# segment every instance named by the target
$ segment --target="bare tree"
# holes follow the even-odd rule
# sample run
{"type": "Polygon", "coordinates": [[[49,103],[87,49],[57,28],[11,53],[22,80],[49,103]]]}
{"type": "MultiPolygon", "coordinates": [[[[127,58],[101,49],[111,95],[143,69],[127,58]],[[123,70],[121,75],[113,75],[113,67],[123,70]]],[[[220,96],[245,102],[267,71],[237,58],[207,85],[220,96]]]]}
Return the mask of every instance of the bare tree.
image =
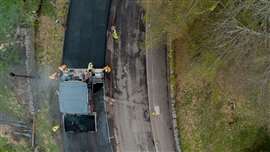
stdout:
{"type": "Polygon", "coordinates": [[[268,90],[270,75],[270,59],[269,61],[270,53],[270,33],[269,29],[270,5],[270,0],[232,0],[225,4],[221,4],[225,11],[221,12],[222,19],[214,23],[214,28],[210,44],[212,43],[219,57],[216,59],[231,62],[235,62],[234,66],[238,66],[242,68],[246,67],[247,68],[253,67],[253,69],[245,69],[251,73],[248,82],[254,85],[261,87],[260,91],[261,97],[260,99],[266,99],[265,95],[269,95],[269,88],[268,90]]]}

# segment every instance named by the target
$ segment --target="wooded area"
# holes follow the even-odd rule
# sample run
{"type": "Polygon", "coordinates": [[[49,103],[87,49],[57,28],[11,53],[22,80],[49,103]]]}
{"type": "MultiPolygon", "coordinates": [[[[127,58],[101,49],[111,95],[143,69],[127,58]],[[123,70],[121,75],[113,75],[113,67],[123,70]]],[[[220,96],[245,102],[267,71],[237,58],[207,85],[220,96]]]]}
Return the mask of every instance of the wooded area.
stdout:
{"type": "Polygon", "coordinates": [[[171,45],[174,52],[176,81],[172,81],[176,86],[178,126],[180,132],[181,146],[184,151],[220,152],[224,151],[229,152],[246,152],[269,151],[270,138],[269,129],[269,86],[270,62],[269,58],[270,54],[270,30],[269,26],[270,18],[270,1],[266,0],[163,0],[156,0],[154,5],[146,5],[150,3],[146,0],[143,4],[147,11],[146,16],[146,25],[151,29],[147,32],[152,36],[151,42],[147,41],[146,46],[160,42],[167,36],[167,44],[171,45]]]}

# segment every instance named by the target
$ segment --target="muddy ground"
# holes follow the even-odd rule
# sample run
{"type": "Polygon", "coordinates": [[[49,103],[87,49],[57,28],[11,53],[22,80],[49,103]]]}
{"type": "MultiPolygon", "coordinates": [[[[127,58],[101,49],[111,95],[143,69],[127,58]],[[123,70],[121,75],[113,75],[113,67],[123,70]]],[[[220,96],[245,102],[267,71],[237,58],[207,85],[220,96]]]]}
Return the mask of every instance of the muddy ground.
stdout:
{"type": "Polygon", "coordinates": [[[109,29],[111,25],[116,26],[120,39],[114,41],[110,35],[108,41],[107,61],[112,67],[113,71],[111,77],[110,76],[111,82],[108,94],[111,98],[108,103],[112,103],[109,108],[111,109],[110,114],[114,121],[113,130],[115,134],[114,142],[116,143],[116,150],[121,152],[132,151],[154,151],[154,143],[148,113],[148,102],[146,80],[145,53],[145,48],[143,47],[145,30],[143,20],[144,11],[135,0],[113,0],[112,2],[109,29]]]}

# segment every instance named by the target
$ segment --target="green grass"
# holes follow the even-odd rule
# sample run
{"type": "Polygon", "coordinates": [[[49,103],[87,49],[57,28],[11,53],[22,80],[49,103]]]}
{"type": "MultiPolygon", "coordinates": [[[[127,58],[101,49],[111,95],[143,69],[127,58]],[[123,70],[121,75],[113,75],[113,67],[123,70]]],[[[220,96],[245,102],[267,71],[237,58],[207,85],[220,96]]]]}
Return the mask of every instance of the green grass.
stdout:
{"type": "Polygon", "coordinates": [[[22,0],[0,0],[0,44],[4,44],[4,48],[0,49],[0,73],[5,72],[9,67],[17,64],[21,62],[21,58],[19,57],[20,55],[18,51],[19,49],[14,42],[15,42],[14,35],[17,27],[22,26],[26,26],[30,27],[34,24],[35,16],[33,12],[37,10],[39,2],[39,0],[27,0],[24,4],[22,0]]]}
{"type": "MultiPolygon", "coordinates": [[[[251,41],[244,47],[251,52],[232,46],[230,42],[225,48],[217,49],[217,41],[225,42],[225,39],[218,39],[220,34],[213,30],[228,18],[227,14],[239,6],[233,1],[218,1],[214,0],[192,1],[185,0],[181,1],[174,0],[168,1],[159,0],[153,5],[142,5],[147,9],[146,16],[146,24],[151,24],[150,29],[146,32],[154,38],[148,40],[146,44],[150,44],[154,45],[161,40],[164,32],[172,41],[167,42],[172,44],[175,60],[170,53],[170,61],[175,61],[174,68],[176,79],[172,75],[171,85],[177,84],[175,89],[177,101],[176,105],[178,126],[179,128],[182,150],[186,152],[268,152],[270,143],[269,136],[269,123],[268,119],[269,115],[269,82],[265,81],[263,86],[262,82],[265,78],[268,65],[269,52],[265,46],[257,44],[251,41]],[[221,55],[228,52],[226,57],[221,55]],[[226,4],[222,7],[221,3],[226,4]]],[[[254,10],[250,9],[255,5],[252,5],[239,13],[236,17],[244,26],[256,31],[261,32],[264,22],[259,18],[254,17],[254,10]]],[[[246,0],[242,2],[253,3],[254,1],[246,0]]],[[[243,39],[238,41],[239,44],[244,38],[242,34],[243,39]]]]}
{"type": "Polygon", "coordinates": [[[57,16],[57,11],[55,7],[54,7],[50,1],[51,0],[44,0],[42,8],[42,15],[51,17],[51,18],[55,19],[57,16]]]}
{"type": "Polygon", "coordinates": [[[25,144],[18,144],[14,145],[13,143],[9,142],[7,138],[5,137],[0,137],[0,152],[31,152],[32,150],[28,148],[25,144]]]}
{"type": "Polygon", "coordinates": [[[22,11],[22,1],[14,0],[0,0],[0,13],[0,34],[1,34],[0,41],[6,40],[4,39],[11,37],[8,35],[15,31],[15,26],[19,23],[20,19],[20,15],[22,11]]]}
{"type": "Polygon", "coordinates": [[[36,125],[37,123],[37,128],[38,144],[40,148],[44,150],[44,152],[59,152],[59,145],[57,145],[55,140],[54,135],[56,135],[57,134],[52,132],[53,123],[49,120],[51,120],[50,115],[49,109],[48,102],[45,102],[42,106],[42,107],[41,111],[37,114],[36,125]]]}
{"type": "Polygon", "coordinates": [[[181,98],[178,98],[177,109],[178,120],[183,150],[187,151],[224,152],[222,151],[231,152],[246,152],[250,149],[264,149],[270,144],[269,140],[265,140],[264,138],[268,138],[267,127],[263,133],[262,129],[266,125],[260,120],[258,113],[251,103],[244,101],[240,101],[240,99],[234,98],[233,94],[226,92],[226,90],[222,90],[215,82],[210,82],[206,79],[203,79],[203,82],[194,82],[188,83],[185,79],[185,84],[182,84],[181,90],[181,98]],[[236,100],[236,110],[230,110],[230,104],[231,100],[236,100]],[[263,136],[263,139],[257,136],[263,136]],[[231,125],[228,123],[233,122],[231,125]],[[258,145],[255,147],[252,145],[258,145]],[[242,104],[244,105],[237,105],[242,104]]]}
{"type": "MultiPolygon", "coordinates": [[[[6,47],[1,50],[0,48],[0,73],[3,74],[13,65],[17,65],[22,63],[18,50],[16,46],[8,46],[6,47]]],[[[0,76],[1,79],[3,77],[1,76],[0,76]]]]}
{"type": "Polygon", "coordinates": [[[53,133],[51,128],[55,125],[59,125],[58,115],[59,115],[56,92],[56,87],[57,83],[49,80],[48,76],[55,71],[61,62],[64,37],[64,27],[60,24],[56,24],[55,21],[57,18],[61,23],[65,23],[65,19],[67,14],[67,4],[65,0],[56,0],[56,7],[51,4],[49,0],[45,0],[41,10],[41,16],[39,20],[40,21],[38,26],[36,26],[37,35],[36,40],[36,60],[39,73],[42,73],[41,81],[47,83],[45,84],[41,83],[38,87],[37,91],[37,95],[39,99],[40,107],[40,112],[37,113],[37,133],[38,147],[45,152],[56,152],[60,151],[60,146],[55,137],[59,138],[59,132],[53,133]]]}
{"type": "MultiPolygon", "coordinates": [[[[259,151],[266,152],[270,150],[266,146],[270,144],[269,137],[269,124],[266,120],[269,105],[260,98],[260,85],[249,82],[245,79],[246,77],[256,81],[256,77],[261,74],[260,72],[254,73],[247,69],[243,70],[238,68],[232,63],[228,64],[226,60],[218,58],[217,54],[213,51],[201,48],[201,52],[199,56],[193,57],[197,52],[196,47],[203,44],[192,41],[187,43],[186,51],[188,58],[186,63],[180,61],[178,64],[183,64],[185,68],[180,71],[176,69],[181,75],[177,77],[177,110],[178,122],[182,146],[184,151],[191,152],[195,151],[208,152],[255,152],[259,151]],[[235,104],[235,109],[231,110],[231,103],[235,104]],[[190,48],[189,43],[194,43],[190,48]]],[[[182,55],[178,53],[176,55],[182,55]]]]}
{"type": "Polygon", "coordinates": [[[22,55],[19,50],[22,49],[15,44],[15,40],[14,36],[17,26],[27,26],[31,25],[28,19],[33,18],[33,13],[31,12],[36,10],[38,6],[38,0],[27,0],[25,3],[21,0],[0,0],[0,44],[4,45],[4,48],[0,49],[0,81],[1,79],[0,88],[0,111],[9,113],[17,117],[22,118],[25,116],[26,112],[25,107],[19,104],[15,96],[15,94],[12,90],[8,81],[3,81],[8,79],[8,74],[7,74],[12,66],[17,66],[23,64],[22,55]]]}
{"type": "Polygon", "coordinates": [[[16,99],[15,95],[8,86],[9,85],[2,84],[0,90],[0,110],[1,112],[5,112],[11,114],[16,117],[19,118],[25,118],[26,114],[26,112],[25,107],[18,103],[17,99],[16,99]]]}
{"type": "MultiPolygon", "coordinates": [[[[14,43],[14,34],[16,30],[16,27],[21,26],[31,28],[39,28],[37,21],[40,21],[40,19],[37,20],[37,16],[36,12],[39,8],[40,0],[27,0],[24,2],[21,0],[0,0],[0,44],[5,43],[9,44],[14,43]]],[[[0,50],[0,81],[1,79],[0,88],[0,111],[8,113],[19,118],[24,118],[27,114],[25,109],[28,108],[19,104],[16,98],[14,93],[7,82],[3,80],[7,79],[7,73],[10,67],[20,64],[23,62],[18,51],[19,49],[14,45],[10,45],[0,50]]],[[[49,109],[47,99],[46,97],[40,99],[43,104],[44,108],[42,106],[40,113],[37,114],[38,127],[37,130],[37,139],[40,144],[39,146],[41,150],[51,152],[59,152],[59,147],[56,143],[53,134],[49,131],[51,131],[52,124],[50,120],[52,114],[47,110],[49,109]]],[[[58,16],[65,17],[67,7],[58,9],[53,6],[50,0],[44,0],[41,11],[41,16],[47,16],[51,23],[55,24],[55,20],[58,16]]],[[[62,49],[63,31],[53,25],[53,27],[50,27],[50,35],[47,41],[48,43],[42,45],[49,45],[53,43],[53,49],[57,48],[58,52],[62,49]]],[[[15,151],[24,152],[28,152],[27,145],[23,146],[19,144],[14,144],[8,143],[8,140],[4,138],[0,138],[0,152],[11,152],[15,151]]],[[[55,62],[60,60],[61,53],[57,53],[60,54],[57,56],[58,60],[57,61],[55,54],[48,54],[49,56],[53,56],[55,62]]],[[[56,3],[64,4],[63,0],[57,0],[56,3]]],[[[46,49],[42,48],[43,49],[37,48],[38,50],[42,50],[45,52],[46,49]]],[[[46,22],[42,22],[42,24],[46,24],[46,22]]],[[[38,91],[34,93],[42,93],[38,91]]],[[[56,63],[50,63],[51,64],[58,64],[56,63]]],[[[39,43],[43,43],[41,40],[39,43]]],[[[50,50],[52,52],[56,50],[51,50],[50,50]]]]}
{"type": "Polygon", "coordinates": [[[17,48],[15,44],[9,42],[14,42],[13,34],[15,33],[16,28],[19,24],[22,11],[22,3],[21,1],[13,0],[5,1],[7,0],[0,0],[0,46],[1,44],[5,47],[4,48],[0,49],[0,73],[4,72],[8,69],[9,65],[17,64],[20,60],[18,53],[17,48]]]}

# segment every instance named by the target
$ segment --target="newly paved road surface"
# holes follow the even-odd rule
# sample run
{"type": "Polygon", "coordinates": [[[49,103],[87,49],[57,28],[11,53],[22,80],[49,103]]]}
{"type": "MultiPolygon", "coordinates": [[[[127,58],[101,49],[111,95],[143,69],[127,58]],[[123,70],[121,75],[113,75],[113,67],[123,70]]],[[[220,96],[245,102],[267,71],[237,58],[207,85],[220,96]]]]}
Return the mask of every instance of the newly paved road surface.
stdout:
{"type": "Polygon", "coordinates": [[[156,151],[163,152],[175,152],[176,150],[173,132],[173,127],[171,114],[170,110],[170,103],[168,97],[168,88],[167,73],[167,69],[166,65],[167,65],[166,59],[167,57],[166,50],[165,46],[162,45],[157,48],[151,48],[145,53],[147,53],[146,57],[148,90],[148,96],[151,113],[155,111],[154,108],[155,106],[159,107],[160,111],[160,116],[151,116],[152,130],[155,142],[156,147],[156,151]]]}
{"type": "MultiPolygon", "coordinates": [[[[63,57],[63,63],[67,64],[69,67],[76,68],[86,68],[89,62],[93,63],[95,67],[103,67],[105,63],[106,42],[107,24],[108,15],[110,0],[71,0],[65,37],[63,57]]],[[[104,93],[102,89],[95,95],[93,100],[96,104],[97,120],[97,133],[83,133],[77,134],[67,133],[63,133],[64,143],[64,152],[112,152],[112,146],[109,140],[108,128],[106,112],[104,101],[104,93]]]]}
{"type": "Polygon", "coordinates": [[[70,5],[67,23],[67,27],[65,35],[64,49],[63,56],[63,62],[71,67],[76,68],[86,68],[89,62],[93,62],[95,67],[103,67],[105,63],[106,38],[107,28],[108,14],[109,12],[110,0],[71,0],[70,5]]]}
{"type": "Polygon", "coordinates": [[[146,80],[145,53],[144,48],[140,48],[139,43],[143,43],[144,37],[142,29],[140,29],[143,19],[142,14],[143,12],[135,0],[114,0],[112,6],[112,10],[116,10],[116,25],[120,35],[120,40],[114,42],[114,49],[112,53],[113,79],[113,96],[114,100],[113,105],[114,124],[117,142],[116,148],[118,152],[138,152],[155,151],[152,135],[151,126],[149,121],[148,104],[146,80]]]}

